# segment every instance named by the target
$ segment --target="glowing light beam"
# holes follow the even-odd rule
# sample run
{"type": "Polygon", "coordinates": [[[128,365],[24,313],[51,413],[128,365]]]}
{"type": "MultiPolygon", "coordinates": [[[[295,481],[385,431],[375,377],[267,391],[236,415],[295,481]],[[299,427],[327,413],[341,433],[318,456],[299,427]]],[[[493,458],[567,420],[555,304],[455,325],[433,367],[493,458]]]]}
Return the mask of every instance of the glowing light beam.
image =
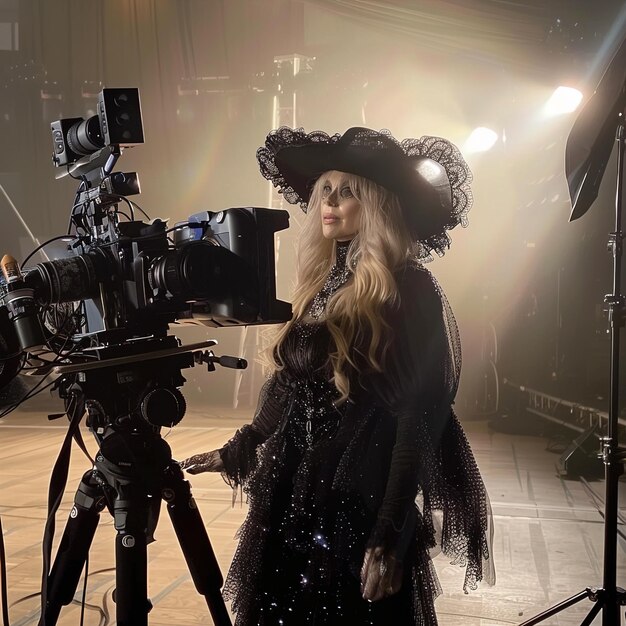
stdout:
{"type": "Polygon", "coordinates": [[[549,117],[570,113],[576,110],[582,101],[583,95],[579,90],[571,87],[559,86],[552,95],[545,105],[544,110],[544,114],[549,117]]]}
{"type": "Polygon", "coordinates": [[[469,153],[482,152],[487,151],[494,146],[498,139],[498,134],[491,129],[484,127],[478,127],[474,129],[465,143],[464,150],[469,153]]]}

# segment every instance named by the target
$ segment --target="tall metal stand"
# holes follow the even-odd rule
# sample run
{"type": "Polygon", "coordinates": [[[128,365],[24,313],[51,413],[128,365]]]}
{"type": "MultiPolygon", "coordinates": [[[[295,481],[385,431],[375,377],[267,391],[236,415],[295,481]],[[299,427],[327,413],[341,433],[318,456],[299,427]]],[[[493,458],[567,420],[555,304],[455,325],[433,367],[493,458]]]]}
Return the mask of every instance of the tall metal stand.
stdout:
{"type": "Polygon", "coordinates": [[[618,433],[620,353],[620,333],[626,317],[625,297],[621,292],[622,263],[624,236],[622,229],[622,214],[624,163],[626,130],[623,116],[617,128],[616,138],[618,145],[616,202],[615,200],[615,229],[610,235],[609,242],[613,257],[613,292],[605,297],[608,308],[611,343],[610,356],[610,386],[609,413],[607,435],[601,439],[602,445],[602,455],[605,471],[604,547],[603,554],[603,584],[601,588],[588,588],[524,622],[519,626],[534,626],[587,598],[595,603],[580,625],[589,626],[602,610],[602,626],[620,626],[620,607],[626,605],[626,592],[617,586],[617,546],[618,488],[619,478],[622,473],[626,453],[619,448],[618,433]]]}

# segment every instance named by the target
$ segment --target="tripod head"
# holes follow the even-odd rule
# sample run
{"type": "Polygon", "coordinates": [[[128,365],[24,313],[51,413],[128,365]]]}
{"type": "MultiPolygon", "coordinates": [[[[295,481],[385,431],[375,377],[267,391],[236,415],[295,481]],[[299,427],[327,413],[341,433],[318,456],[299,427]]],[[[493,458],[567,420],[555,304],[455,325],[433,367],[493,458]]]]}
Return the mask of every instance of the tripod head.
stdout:
{"type": "Polygon", "coordinates": [[[96,436],[107,426],[127,424],[131,427],[146,424],[153,430],[176,425],[184,416],[186,404],[179,388],[186,382],[180,370],[200,364],[206,364],[209,371],[215,370],[215,364],[235,369],[245,369],[247,362],[237,357],[217,356],[207,348],[217,344],[213,339],[196,344],[181,346],[176,337],[169,337],[138,341],[124,347],[123,354],[120,345],[93,349],[97,360],[85,363],[54,367],[56,373],[61,374],[57,387],[60,397],[68,404],[77,394],[81,397],[88,413],[87,424],[96,436]]]}

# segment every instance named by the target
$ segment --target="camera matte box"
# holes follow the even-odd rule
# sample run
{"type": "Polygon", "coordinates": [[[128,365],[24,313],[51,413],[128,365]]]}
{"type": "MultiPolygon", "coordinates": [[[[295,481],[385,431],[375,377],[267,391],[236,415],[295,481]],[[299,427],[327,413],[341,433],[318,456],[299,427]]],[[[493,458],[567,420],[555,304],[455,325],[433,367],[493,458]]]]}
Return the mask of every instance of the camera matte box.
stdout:
{"type": "Polygon", "coordinates": [[[98,99],[98,114],[105,145],[118,145],[122,147],[127,147],[144,143],[144,139],[139,92],[137,88],[105,88],[100,93],[98,99]]]}

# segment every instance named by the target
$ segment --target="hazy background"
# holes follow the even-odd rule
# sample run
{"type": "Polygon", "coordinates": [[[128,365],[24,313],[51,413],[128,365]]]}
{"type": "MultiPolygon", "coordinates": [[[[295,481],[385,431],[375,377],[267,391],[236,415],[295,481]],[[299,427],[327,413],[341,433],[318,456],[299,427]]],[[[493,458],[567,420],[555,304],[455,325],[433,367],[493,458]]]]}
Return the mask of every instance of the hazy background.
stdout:
{"type": "MultiPolygon", "coordinates": [[[[615,168],[611,160],[598,203],[579,222],[568,224],[570,207],[564,175],[564,146],[576,114],[547,118],[542,109],[557,85],[577,86],[587,100],[625,32],[626,10],[622,1],[542,0],[435,0],[395,2],[337,0],[0,0],[0,183],[28,227],[40,241],[65,232],[76,185],[70,179],[55,181],[49,123],[60,118],[94,115],[97,93],[104,87],[140,87],[146,144],[125,152],[117,169],[139,172],[143,193],[135,199],[150,216],[182,221],[191,213],[237,206],[277,206],[257,168],[254,153],[276,121],[276,105],[283,107],[281,122],[337,133],[355,125],[389,129],[397,138],[441,135],[463,148],[473,128],[485,125],[498,133],[499,140],[489,152],[466,154],[474,174],[474,201],[469,228],[454,230],[452,250],[429,266],[443,286],[458,317],[464,348],[464,369],[458,405],[464,416],[488,411],[497,336],[497,374],[566,398],[601,405],[607,382],[608,344],[601,297],[610,290],[610,261],[605,245],[612,223],[615,168]]],[[[209,374],[197,368],[186,373],[185,393],[193,407],[233,404],[236,376],[230,369],[209,374]]],[[[35,245],[6,197],[0,194],[0,252],[23,258],[35,245]]],[[[219,353],[239,353],[240,329],[173,329],[186,343],[211,336],[220,340],[219,353]]],[[[281,297],[288,299],[293,261],[291,242],[302,216],[297,208],[286,207],[292,212],[293,232],[283,239],[277,272],[281,297]]],[[[241,379],[241,405],[252,405],[260,371],[254,367],[241,379]]]]}

